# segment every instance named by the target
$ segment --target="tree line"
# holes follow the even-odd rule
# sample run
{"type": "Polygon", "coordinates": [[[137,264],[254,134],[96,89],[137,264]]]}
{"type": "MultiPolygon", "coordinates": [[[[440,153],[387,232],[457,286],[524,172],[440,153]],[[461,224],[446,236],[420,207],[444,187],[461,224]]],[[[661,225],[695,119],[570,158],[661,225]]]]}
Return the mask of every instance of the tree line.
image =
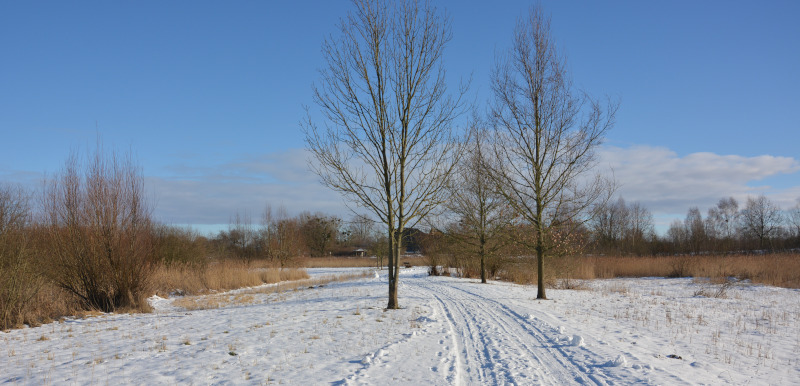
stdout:
{"type": "Polygon", "coordinates": [[[268,204],[256,223],[249,216],[237,213],[232,218],[227,230],[221,231],[207,241],[210,248],[227,257],[247,260],[254,259],[264,259],[278,261],[282,267],[294,265],[298,257],[353,256],[366,255],[384,257],[388,253],[386,240],[376,230],[374,222],[366,216],[357,214],[353,215],[346,221],[337,216],[318,212],[313,213],[306,211],[294,216],[289,216],[286,208],[281,206],[276,211],[268,204]]]}

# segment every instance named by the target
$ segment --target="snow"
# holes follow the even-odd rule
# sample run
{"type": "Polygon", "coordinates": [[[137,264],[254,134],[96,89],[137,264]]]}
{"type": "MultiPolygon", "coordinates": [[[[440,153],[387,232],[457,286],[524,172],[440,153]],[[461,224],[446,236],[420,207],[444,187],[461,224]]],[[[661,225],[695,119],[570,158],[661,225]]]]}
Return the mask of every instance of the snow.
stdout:
{"type": "MultiPolygon", "coordinates": [[[[645,278],[587,281],[584,290],[548,290],[549,300],[535,300],[536,288],[496,282],[484,285],[472,280],[427,276],[424,266],[402,270],[399,293],[402,310],[386,311],[386,271],[357,280],[276,293],[238,292],[240,300],[216,309],[188,311],[173,304],[175,298],[150,297],[155,312],[148,314],[109,314],[83,319],[70,319],[42,326],[0,333],[0,384],[96,383],[123,384],[431,384],[436,385],[523,384],[800,384],[800,291],[741,283],[728,287],[723,298],[696,295],[715,285],[686,279],[645,278]]],[[[353,268],[310,270],[312,277],[353,272],[353,268]]]]}

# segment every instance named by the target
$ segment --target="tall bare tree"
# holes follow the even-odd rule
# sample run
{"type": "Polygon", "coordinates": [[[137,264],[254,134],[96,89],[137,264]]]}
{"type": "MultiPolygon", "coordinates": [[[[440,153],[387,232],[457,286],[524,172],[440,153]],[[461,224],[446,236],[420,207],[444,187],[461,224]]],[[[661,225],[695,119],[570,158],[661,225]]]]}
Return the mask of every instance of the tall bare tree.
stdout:
{"type": "Polygon", "coordinates": [[[446,45],[451,38],[449,23],[430,3],[413,0],[390,1],[383,0],[353,0],[355,10],[339,22],[340,35],[327,39],[322,48],[328,66],[321,71],[321,81],[314,89],[314,98],[325,117],[325,128],[318,127],[310,118],[303,124],[307,144],[314,156],[310,166],[328,187],[340,192],[354,204],[370,211],[385,225],[390,244],[388,309],[398,309],[397,288],[403,229],[413,226],[440,204],[457,155],[458,142],[453,138],[452,121],[459,113],[460,97],[451,98],[447,92],[442,57],[446,45]]]}
{"type": "Polygon", "coordinates": [[[511,50],[497,65],[492,75],[492,87],[495,97],[493,116],[497,131],[494,149],[502,168],[493,173],[503,194],[512,206],[533,227],[532,246],[536,253],[538,273],[538,298],[545,299],[544,260],[553,247],[550,238],[557,229],[560,237],[584,222],[588,207],[599,200],[608,199],[611,183],[599,175],[591,176],[596,159],[594,151],[601,143],[605,134],[613,125],[617,104],[609,102],[605,107],[585,94],[575,92],[567,72],[565,59],[556,51],[556,45],[550,33],[550,21],[539,6],[533,6],[527,16],[518,21],[511,50]]]}

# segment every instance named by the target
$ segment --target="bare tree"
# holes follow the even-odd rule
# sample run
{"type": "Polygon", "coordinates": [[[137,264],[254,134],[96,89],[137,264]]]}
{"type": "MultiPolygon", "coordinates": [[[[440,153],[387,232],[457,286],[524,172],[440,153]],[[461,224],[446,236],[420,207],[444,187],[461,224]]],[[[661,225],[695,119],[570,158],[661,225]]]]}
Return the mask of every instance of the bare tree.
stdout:
{"type": "Polygon", "coordinates": [[[256,241],[257,232],[252,222],[252,218],[247,212],[241,213],[237,211],[234,216],[230,219],[227,232],[220,232],[220,238],[224,243],[226,249],[237,257],[242,259],[248,261],[256,257],[257,244],[256,241]]]}
{"type": "Polygon", "coordinates": [[[585,223],[588,206],[609,197],[611,182],[598,175],[590,176],[596,160],[594,151],[601,143],[605,134],[613,125],[617,105],[610,102],[606,108],[585,94],[575,93],[567,72],[565,60],[557,53],[555,43],[550,34],[550,22],[539,6],[533,6],[527,16],[519,19],[514,36],[513,45],[508,55],[500,60],[492,76],[492,88],[496,97],[492,115],[498,132],[493,148],[502,168],[492,173],[502,193],[515,210],[533,227],[532,247],[536,253],[538,273],[538,298],[545,299],[544,272],[544,260],[553,245],[550,241],[553,230],[559,229],[560,238],[566,236],[564,227],[572,227],[585,223]]]}
{"type": "Polygon", "coordinates": [[[748,197],[745,207],[741,214],[741,224],[744,233],[758,240],[758,245],[759,249],[763,249],[769,240],[778,233],[782,222],[782,218],[780,208],[763,195],[761,195],[755,198],[748,197]]]}
{"type": "Polygon", "coordinates": [[[670,225],[667,232],[666,237],[671,243],[673,248],[673,252],[685,252],[687,249],[688,236],[688,232],[685,223],[677,219],[675,219],[670,225]]]}
{"type": "Polygon", "coordinates": [[[720,199],[716,206],[709,209],[706,220],[707,224],[706,228],[709,236],[721,242],[722,249],[730,250],[735,239],[739,218],[738,202],[732,197],[720,199]]]}
{"type": "Polygon", "coordinates": [[[301,254],[300,226],[298,219],[290,218],[285,207],[281,206],[273,212],[272,206],[267,205],[262,215],[261,222],[261,227],[259,233],[259,244],[267,258],[278,261],[281,267],[289,266],[294,258],[301,254]]]}
{"type": "Polygon", "coordinates": [[[361,248],[367,248],[374,242],[374,221],[367,216],[362,214],[355,214],[348,223],[347,227],[347,231],[349,235],[350,242],[356,247],[361,248]]]}
{"type": "Polygon", "coordinates": [[[304,242],[312,257],[320,257],[329,253],[331,245],[338,237],[341,221],[338,217],[332,216],[328,216],[320,212],[312,214],[309,212],[304,212],[299,215],[299,221],[300,229],[304,242]]]}
{"type": "Polygon", "coordinates": [[[479,257],[481,282],[486,284],[486,260],[495,256],[499,249],[503,247],[508,228],[513,219],[512,211],[497,190],[489,174],[489,169],[496,168],[487,166],[491,161],[488,157],[486,135],[481,123],[476,121],[470,134],[470,144],[467,148],[468,155],[462,159],[448,188],[450,198],[444,206],[458,218],[458,226],[454,232],[447,232],[448,235],[469,246],[470,251],[479,257]]]}
{"type": "Polygon", "coordinates": [[[309,165],[321,178],[325,185],[341,193],[353,203],[372,212],[385,226],[390,245],[388,309],[398,309],[397,282],[403,229],[413,226],[440,204],[456,158],[458,142],[453,138],[452,121],[459,114],[460,97],[452,99],[447,92],[442,56],[451,34],[448,20],[429,4],[414,0],[391,2],[384,0],[353,0],[355,10],[340,22],[340,36],[327,39],[322,48],[328,66],[322,70],[320,85],[314,87],[314,97],[325,118],[325,128],[319,128],[310,118],[303,124],[307,143],[316,160],[309,165]]]}
{"type": "Polygon", "coordinates": [[[628,205],[621,196],[616,202],[601,203],[594,208],[594,215],[589,224],[594,235],[595,241],[600,249],[618,253],[622,252],[640,254],[644,252],[645,242],[652,240],[655,236],[652,214],[639,201],[628,205]]]}
{"type": "Polygon", "coordinates": [[[800,198],[797,198],[797,204],[793,208],[789,210],[789,215],[788,219],[792,234],[800,242],[800,198]]]}
{"type": "Polygon", "coordinates": [[[690,251],[699,252],[703,250],[706,244],[707,238],[705,225],[698,207],[691,207],[688,211],[684,221],[687,234],[687,240],[690,251]]]}
{"type": "Polygon", "coordinates": [[[653,221],[653,217],[650,211],[639,202],[634,202],[628,206],[629,216],[629,225],[626,232],[626,240],[628,243],[628,248],[633,252],[640,255],[644,252],[645,243],[655,239],[655,230],[653,221]]]}
{"type": "Polygon", "coordinates": [[[630,212],[623,198],[620,197],[616,202],[602,202],[595,206],[594,211],[594,215],[589,224],[595,236],[596,241],[601,248],[613,251],[618,253],[621,252],[622,242],[624,240],[630,219],[630,212]]]}

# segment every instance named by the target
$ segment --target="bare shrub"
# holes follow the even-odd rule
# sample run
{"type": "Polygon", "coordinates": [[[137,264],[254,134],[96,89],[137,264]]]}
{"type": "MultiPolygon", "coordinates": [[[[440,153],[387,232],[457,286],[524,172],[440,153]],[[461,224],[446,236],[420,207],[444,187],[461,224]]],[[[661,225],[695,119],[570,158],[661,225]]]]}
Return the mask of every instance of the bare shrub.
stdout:
{"type": "Polygon", "coordinates": [[[130,158],[120,159],[115,154],[105,155],[99,147],[84,165],[75,154],[71,155],[62,171],[49,181],[45,189],[43,200],[48,246],[46,253],[50,260],[48,275],[56,284],[78,298],[84,308],[110,312],[121,308],[147,311],[146,295],[152,270],[153,252],[151,233],[150,209],[144,197],[144,181],[139,169],[135,166],[130,158]]]}
{"type": "Polygon", "coordinates": [[[665,276],[675,278],[679,277],[683,277],[690,276],[690,265],[692,261],[690,256],[676,256],[670,260],[672,269],[670,273],[665,276]]]}
{"type": "Polygon", "coordinates": [[[173,226],[159,224],[153,227],[153,244],[155,261],[168,266],[174,264],[196,264],[203,265],[208,263],[207,240],[190,229],[185,229],[173,226]]]}
{"type": "Polygon", "coordinates": [[[699,296],[713,298],[723,298],[723,299],[728,297],[727,293],[728,289],[733,286],[734,282],[730,280],[726,280],[720,284],[716,285],[710,285],[706,284],[701,286],[702,287],[694,292],[693,296],[699,296]]]}
{"type": "Polygon", "coordinates": [[[31,300],[35,297],[42,284],[42,280],[32,264],[31,251],[28,228],[30,224],[30,204],[28,195],[19,187],[0,185],[0,329],[8,329],[25,322],[26,316],[29,312],[31,300]]]}

